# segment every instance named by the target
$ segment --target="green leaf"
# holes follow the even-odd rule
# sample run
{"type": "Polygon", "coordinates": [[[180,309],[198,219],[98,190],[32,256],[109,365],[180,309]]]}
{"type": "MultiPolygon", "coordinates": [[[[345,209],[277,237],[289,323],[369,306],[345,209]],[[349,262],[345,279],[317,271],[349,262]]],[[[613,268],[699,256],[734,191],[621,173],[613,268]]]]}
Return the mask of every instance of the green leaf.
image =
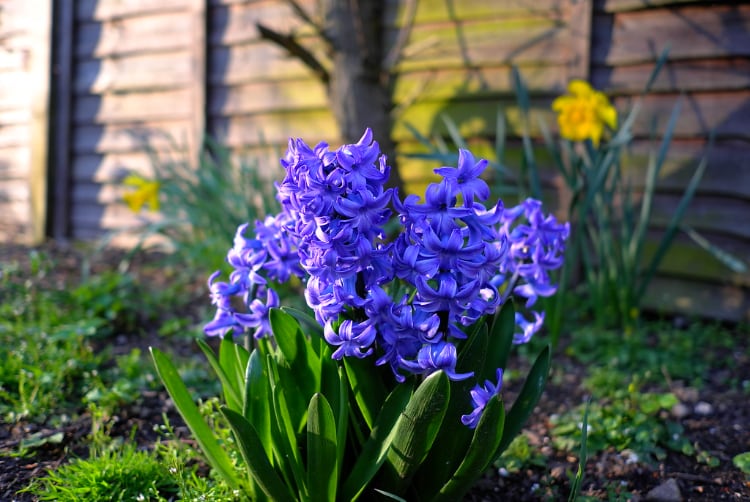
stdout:
{"type": "Polygon", "coordinates": [[[733,457],[733,464],[744,473],[750,477],[750,452],[744,452],[733,457]]]}
{"type": "Polygon", "coordinates": [[[151,347],[150,351],[158,374],[165,386],[177,409],[202,450],[209,464],[218,472],[231,488],[237,489],[240,483],[235,473],[233,465],[229,457],[219,444],[213,432],[203,418],[174,366],[168,358],[159,350],[151,347]]]}
{"type": "Polygon", "coordinates": [[[521,390],[512,407],[508,413],[505,422],[505,429],[503,432],[503,436],[495,456],[496,457],[505,450],[512,440],[520,431],[536,405],[545,387],[549,371],[551,354],[550,347],[548,345],[538,356],[527,377],[521,390]]]}
{"type": "Polygon", "coordinates": [[[342,486],[341,495],[341,500],[356,500],[362,492],[378,471],[385,460],[396,430],[395,426],[401,414],[409,401],[412,389],[411,385],[404,383],[396,386],[386,399],[373,425],[371,432],[350,473],[342,486]]]}
{"type": "Polygon", "coordinates": [[[680,229],[684,232],[697,244],[702,248],[707,251],[719,261],[723,263],[729,269],[738,274],[746,273],[748,269],[747,265],[738,257],[713,244],[707,239],[690,226],[686,225],[680,225],[680,229]]]}
{"type": "Polygon", "coordinates": [[[441,118],[445,125],[449,135],[451,139],[458,149],[463,149],[468,150],[469,148],[459,131],[458,127],[454,121],[448,116],[444,114],[441,114],[441,118]]]}
{"type": "Polygon", "coordinates": [[[495,458],[495,453],[503,435],[505,415],[503,403],[498,395],[488,401],[477,425],[467,452],[458,468],[450,479],[440,490],[439,495],[431,500],[449,502],[461,499],[495,458]]]}
{"type": "MultiPolygon", "coordinates": [[[[217,357],[205,341],[199,339],[195,341],[208,359],[210,365],[218,377],[221,383],[225,402],[229,408],[240,413],[243,407],[241,398],[240,389],[236,387],[236,383],[233,378],[230,378],[217,357]]],[[[234,343],[229,340],[228,343],[234,343]]],[[[222,343],[227,339],[225,338],[222,343]]]]}
{"type": "Polygon", "coordinates": [[[343,358],[344,365],[349,383],[359,409],[369,429],[372,430],[376,418],[380,409],[380,407],[387,395],[387,391],[376,368],[371,361],[353,358],[343,358]]]}
{"type": "Polygon", "coordinates": [[[290,416],[293,420],[294,427],[297,432],[303,432],[306,412],[309,401],[313,394],[321,390],[321,360],[309,344],[313,343],[302,332],[297,321],[289,314],[278,309],[272,309],[270,313],[270,321],[275,340],[279,349],[277,353],[279,365],[278,371],[280,376],[278,383],[285,388],[285,394],[290,416]]]}
{"type": "MultiPolygon", "coordinates": [[[[678,229],[683,216],[698,187],[707,166],[707,156],[704,156],[692,176],[685,191],[676,208],[660,242],[659,245],[643,275],[643,278],[636,294],[636,298],[642,298],[644,295],[650,281],[672,242],[678,229]]],[[[710,139],[710,143],[713,144],[713,132],[710,139]]]]}
{"type": "Polygon", "coordinates": [[[332,410],[326,398],[321,393],[315,393],[311,399],[308,410],[307,433],[307,482],[311,501],[332,502],[336,500],[336,493],[339,470],[336,425],[332,410]]]}
{"type": "Polygon", "coordinates": [[[415,391],[398,420],[394,438],[387,456],[387,474],[392,485],[387,488],[397,495],[403,493],[417,469],[427,456],[441,426],[450,397],[450,387],[447,375],[442,371],[437,371],[426,378],[415,391]]]}
{"type": "MultiPolygon", "coordinates": [[[[234,342],[231,337],[224,337],[220,343],[219,352],[219,362],[239,399],[242,395],[242,390],[244,387],[244,378],[249,357],[247,350],[234,342]]],[[[234,411],[240,411],[238,408],[234,411]]]]}
{"type": "Polygon", "coordinates": [[[288,379],[281,377],[271,386],[276,427],[279,433],[277,443],[278,448],[276,453],[283,455],[279,460],[287,465],[296,483],[301,498],[307,495],[306,479],[296,434],[296,419],[291,418],[289,402],[286,390],[291,388],[294,393],[294,387],[284,387],[290,384],[288,379]]]}
{"type": "Polygon", "coordinates": [[[305,328],[307,334],[313,334],[323,339],[323,329],[317,321],[308,313],[292,307],[285,307],[287,306],[281,308],[282,311],[291,315],[299,323],[301,327],[305,328]]]}
{"type": "Polygon", "coordinates": [[[577,499],[582,484],[588,452],[587,448],[588,430],[588,417],[590,406],[590,399],[587,400],[582,421],[581,432],[581,444],[578,467],[576,475],[571,484],[571,489],[568,501],[573,502],[577,499]]]}
{"type": "MultiPolygon", "coordinates": [[[[470,444],[473,431],[460,422],[460,416],[472,410],[470,392],[476,381],[475,377],[463,380],[450,382],[450,400],[440,430],[428,456],[420,467],[413,482],[418,492],[429,500],[453,474],[461,461],[470,444]]],[[[483,367],[488,348],[488,328],[485,322],[474,323],[480,326],[478,330],[469,336],[459,353],[456,368],[457,373],[464,373],[483,367]]]]}
{"type": "Polygon", "coordinates": [[[241,415],[226,407],[222,407],[221,411],[229,423],[240,447],[241,454],[254,480],[264,493],[273,501],[295,501],[295,496],[280,478],[265,455],[260,455],[256,453],[262,450],[263,446],[257,433],[251,424],[241,415]]]}
{"type": "Polygon", "coordinates": [[[486,380],[494,380],[497,368],[505,368],[512,345],[514,332],[516,327],[515,320],[515,309],[512,301],[508,300],[493,317],[489,333],[489,338],[486,358],[480,372],[476,376],[478,381],[483,383],[486,380]]]}
{"type": "Polygon", "coordinates": [[[256,431],[270,461],[272,457],[271,415],[272,409],[268,372],[264,364],[263,358],[257,349],[251,353],[247,366],[245,381],[245,394],[243,412],[243,416],[247,418],[256,431]]]}

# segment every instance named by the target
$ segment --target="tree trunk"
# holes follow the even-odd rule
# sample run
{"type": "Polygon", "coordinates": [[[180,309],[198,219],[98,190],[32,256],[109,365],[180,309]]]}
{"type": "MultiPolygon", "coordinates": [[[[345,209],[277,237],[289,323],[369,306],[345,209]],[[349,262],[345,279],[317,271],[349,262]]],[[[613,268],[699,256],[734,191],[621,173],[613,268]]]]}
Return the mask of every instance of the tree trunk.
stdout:
{"type": "Polygon", "coordinates": [[[372,129],[374,138],[378,141],[382,152],[387,155],[389,164],[392,168],[389,186],[404,188],[395,161],[395,144],[391,137],[392,123],[391,116],[392,102],[390,75],[383,68],[383,35],[384,3],[380,0],[326,0],[323,11],[325,22],[324,31],[331,44],[333,65],[329,75],[328,89],[329,101],[344,140],[348,142],[356,142],[368,126],[372,129]]]}

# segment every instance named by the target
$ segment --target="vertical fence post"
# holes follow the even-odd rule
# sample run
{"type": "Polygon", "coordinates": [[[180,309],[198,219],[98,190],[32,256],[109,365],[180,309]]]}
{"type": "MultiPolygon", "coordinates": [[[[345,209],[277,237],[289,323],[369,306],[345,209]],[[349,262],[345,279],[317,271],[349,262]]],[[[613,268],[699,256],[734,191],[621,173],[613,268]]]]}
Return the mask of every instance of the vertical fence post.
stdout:
{"type": "Polygon", "coordinates": [[[53,0],[41,1],[34,13],[35,19],[29,28],[31,37],[30,50],[29,80],[31,95],[30,106],[31,110],[30,133],[31,143],[29,180],[30,206],[30,240],[34,243],[41,242],[45,238],[47,202],[47,172],[50,100],[50,73],[52,21],[53,0]]]}
{"type": "Polygon", "coordinates": [[[52,118],[50,126],[50,147],[49,164],[47,174],[51,186],[48,197],[49,203],[47,234],[58,240],[62,240],[70,237],[70,205],[71,175],[70,170],[71,122],[70,118],[73,83],[73,42],[75,34],[74,11],[74,0],[52,0],[54,4],[53,16],[52,55],[52,77],[51,102],[52,118]]]}
{"type": "Polygon", "coordinates": [[[200,154],[206,129],[207,99],[207,90],[208,86],[207,77],[207,34],[208,16],[207,0],[190,0],[189,8],[191,17],[192,35],[190,51],[191,63],[191,122],[189,144],[189,154],[196,167],[200,162],[200,154]]]}

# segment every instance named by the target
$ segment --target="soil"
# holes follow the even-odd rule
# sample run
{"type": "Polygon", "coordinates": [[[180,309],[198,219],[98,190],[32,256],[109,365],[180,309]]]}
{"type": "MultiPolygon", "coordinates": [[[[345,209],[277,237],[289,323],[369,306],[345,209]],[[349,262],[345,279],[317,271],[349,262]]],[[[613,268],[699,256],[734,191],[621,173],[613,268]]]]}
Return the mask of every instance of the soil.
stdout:
{"type": "MultiPolygon", "coordinates": [[[[719,464],[713,468],[692,457],[670,452],[663,461],[655,465],[632,461],[632,457],[609,450],[589,457],[580,494],[602,500],[657,500],[655,489],[666,490],[675,500],[694,501],[750,500],[750,478],[732,465],[734,455],[750,450],[750,399],[747,393],[727,385],[726,368],[713,368],[700,390],[680,387],[678,382],[672,390],[686,406],[678,418],[689,440],[717,459],[719,464]],[[710,404],[709,414],[695,406],[701,402],[710,404]]],[[[550,444],[550,417],[579,405],[585,398],[581,384],[587,369],[574,359],[555,355],[551,377],[544,394],[528,423],[526,431],[532,445],[540,449],[547,459],[544,466],[532,467],[513,474],[491,471],[474,486],[466,501],[522,501],[567,500],[570,489],[570,476],[578,467],[577,456],[555,451],[550,444]]],[[[87,454],[85,439],[90,432],[91,417],[83,413],[64,426],[56,429],[33,423],[0,423],[0,501],[34,501],[30,495],[16,493],[34,479],[70,460],[87,454]],[[50,437],[61,432],[61,441],[48,441],[24,456],[16,455],[21,439],[32,437],[50,437]]],[[[121,409],[113,419],[111,433],[128,439],[135,428],[134,441],[144,448],[150,447],[158,438],[152,427],[163,422],[161,414],[166,413],[179,435],[189,442],[189,435],[164,391],[144,391],[137,401],[121,409]]],[[[57,264],[48,277],[50,284],[62,287],[78,278],[84,253],[71,247],[49,243],[41,248],[57,264]]],[[[126,353],[133,347],[144,349],[157,338],[121,334],[110,340],[115,353],[126,353]]],[[[750,381],[750,361],[747,356],[747,335],[737,331],[737,343],[742,345],[732,380],[737,382],[750,381]]],[[[133,263],[134,271],[145,281],[156,286],[165,280],[158,267],[148,266],[150,258],[141,258],[133,263]]],[[[16,262],[28,268],[29,248],[0,244],[0,263],[16,262]]],[[[94,271],[119,264],[119,254],[107,253],[94,263],[94,271]]],[[[187,341],[177,348],[170,339],[170,349],[201,357],[196,346],[187,341]]],[[[515,389],[510,385],[504,397],[509,402],[515,389]]],[[[196,292],[204,285],[203,277],[196,280],[196,292]]],[[[187,315],[196,315],[193,308],[187,315]]]]}

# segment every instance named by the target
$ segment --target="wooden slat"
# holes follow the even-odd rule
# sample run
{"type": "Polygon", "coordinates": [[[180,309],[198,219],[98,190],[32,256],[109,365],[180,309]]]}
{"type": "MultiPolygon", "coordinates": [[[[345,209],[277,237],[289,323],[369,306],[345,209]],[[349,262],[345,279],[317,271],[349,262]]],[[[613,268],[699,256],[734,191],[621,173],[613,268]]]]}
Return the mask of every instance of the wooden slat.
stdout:
{"type": "MultiPolygon", "coordinates": [[[[750,130],[746,121],[750,111],[750,91],[737,92],[695,93],[687,96],[681,108],[681,113],[675,129],[675,136],[692,137],[706,137],[713,128],[717,137],[742,138],[750,138],[750,130]]],[[[636,120],[634,130],[637,135],[648,135],[653,117],[658,117],[660,126],[658,132],[663,132],[669,117],[678,99],[677,95],[648,95],[643,100],[642,111],[636,120]]],[[[620,110],[627,110],[628,98],[615,98],[614,105],[620,110]]]]}
{"type": "Polygon", "coordinates": [[[139,16],[151,13],[179,10],[185,6],[185,0],[161,0],[157,2],[150,0],[78,0],[75,2],[76,12],[76,19],[81,21],[92,20],[107,20],[127,17],[132,16],[139,16]]]}
{"type": "MultiPolygon", "coordinates": [[[[541,20],[522,22],[506,21],[500,20],[466,23],[459,31],[453,26],[444,27],[416,26],[410,37],[410,43],[404,50],[402,59],[397,67],[397,71],[403,71],[441,67],[472,67],[477,65],[520,64],[530,63],[541,64],[556,64],[567,63],[569,55],[567,48],[572,41],[571,32],[558,23],[541,20]]],[[[385,46],[390,47],[398,35],[397,30],[392,30],[385,33],[385,46]]]]}
{"type": "Polygon", "coordinates": [[[610,65],[631,64],[654,61],[665,47],[670,46],[670,60],[750,56],[750,4],[731,6],[723,5],[647,10],[618,14],[613,18],[606,16],[596,17],[593,26],[592,62],[597,65],[610,65]]]}
{"type": "MultiPolygon", "coordinates": [[[[750,201],[750,163],[748,159],[748,148],[740,142],[717,142],[707,155],[707,169],[698,188],[699,193],[721,197],[734,197],[750,201]]],[[[657,186],[659,190],[681,193],[687,185],[698,164],[706,153],[707,145],[705,141],[672,141],[657,186]]],[[[649,154],[655,155],[659,147],[659,142],[635,141],[622,158],[625,172],[632,179],[636,190],[643,187],[647,169],[649,154]]]]}
{"type": "Polygon", "coordinates": [[[185,48],[189,45],[191,36],[191,21],[186,12],[179,11],[168,13],[137,17],[109,22],[95,22],[78,25],[76,36],[75,53],[78,58],[98,58],[108,56],[121,56],[126,54],[141,53],[167,52],[185,48]]]}
{"type": "Polygon", "coordinates": [[[267,144],[278,145],[285,145],[290,137],[300,137],[306,140],[309,144],[313,145],[320,141],[328,141],[335,142],[338,135],[336,123],[331,113],[326,110],[283,114],[260,114],[249,116],[240,116],[231,118],[215,118],[210,120],[209,128],[222,143],[231,148],[258,145],[262,136],[267,144]]]}
{"type": "Polygon", "coordinates": [[[113,154],[87,154],[77,155],[72,164],[72,178],[74,182],[93,182],[100,183],[113,182],[121,179],[126,173],[136,172],[144,176],[153,176],[153,166],[150,158],[145,152],[137,152],[133,153],[113,154]]]}
{"type": "MultiPolygon", "coordinates": [[[[662,69],[652,87],[652,91],[661,92],[713,91],[724,90],[742,90],[750,88],[750,59],[732,58],[720,59],[670,62],[662,69]]],[[[591,83],[594,87],[616,93],[635,93],[642,92],[655,66],[651,63],[622,66],[597,66],[593,70],[591,83]]]]}
{"type": "Polygon", "coordinates": [[[112,204],[122,204],[122,195],[125,190],[122,185],[112,184],[104,184],[82,183],[75,184],[72,188],[72,196],[76,203],[82,205],[91,205],[98,204],[105,206],[112,204]]]}
{"type": "Polygon", "coordinates": [[[667,314],[678,312],[686,314],[692,317],[702,317],[727,320],[736,322],[750,320],[750,296],[746,288],[724,285],[705,283],[696,286],[696,281],[663,277],[656,277],[649,288],[643,301],[646,307],[654,311],[667,314]]]}
{"type": "Polygon", "coordinates": [[[28,176],[30,153],[28,144],[14,147],[0,148],[0,179],[21,179],[28,176]]]}
{"type": "Polygon", "coordinates": [[[28,52],[20,49],[14,49],[5,43],[4,46],[0,47],[0,71],[23,71],[26,66],[28,58],[28,52]]]}
{"type": "MultiPolygon", "coordinates": [[[[495,135],[498,110],[502,109],[507,125],[509,134],[519,134],[521,115],[520,110],[514,101],[505,98],[489,102],[482,100],[458,100],[454,102],[419,102],[403,111],[393,129],[393,137],[399,141],[413,139],[412,135],[404,125],[405,122],[414,125],[422,134],[447,137],[448,130],[441,116],[447,115],[459,128],[460,132],[464,138],[469,138],[495,135]]],[[[542,104],[532,110],[532,114],[548,124],[552,124],[553,114],[548,105],[542,104]]],[[[531,120],[530,131],[532,135],[539,136],[538,120],[531,120]]]]}
{"type": "Polygon", "coordinates": [[[28,107],[0,110],[0,125],[4,126],[19,125],[27,125],[31,118],[31,111],[28,107]]]}
{"type": "Polygon", "coordinates": [[[143,224],[141,217],[149,218],[149,214],[144,212],[136,216],[128,207],[123,204],[114,204],[105,206],[96,202],[84,202],[75,204],[72,209],[71,215],[76,233],[75,237],[80,237],[81,231],[87,231],[89,238],[94,237],[100,237],[105,230],[132,228],[143,224]]]}
{"type": "MultiPolygon", "coordinates": [[[[449,22],[483,19],[490,17],[521,18],[535,18],[542,17],[560,19],[562,15],[559,0],[539,0],[532,2],[525,0],[504,0],[500,3],[496,0],[465,0],[458,2],[446,2],[442,0],[420,0],[417,4],[417,9],[415,17],[416,22],[420,24],[428,23],[449,22]]],[[[388,25],[401,24],[404,17],[405,2],[401,0],[385,0],[388,25]]]]}
{"type": "Polygon", "coordinates": [[[73,132],[73,154],[100,153],[125,153],[143,150],[147,144],[158,150],[172,148],[175,144],[184,145],[190,132],[189,125],[184,121],[138,123],[101,126],[95,125],[74,127],[73,132]]]}
{"type": "Polygon", "coordinates": [[[26,68],[22,70],[4,72],[0,73],[0,85],[2,85],[0,95],[0,110],[11,110],[13,111],[24,110],[28,111],[31,98],[29,80],[29,74],[26,68]]]}
{"type": "Polygon", "coordinates": [[[143,92],[122,94],[88,95],[77,97],[74,101],[73,119],[75,123],[82,124],[98,123],[96,124],[159,120],[188,119],[190,115],[190,98],[191,94],[189,89],[175,89],[177,90],[143,92]]]}
{"type": "MultiPolygon", "coordinates": [[[[676,236],[667,252],[664,256],[658,269],[659,275],[709,282],[719,282],[748,287],[750,283],[750,244],[747,240],[728,237],[710,232],[701,232],[701,236],[708,240],[711,244],[743,261],[749,269],[743,273],[734,272],[710,253],[695,243],[685,234],[680,232],[676,236]]],[[[663,232],[653,231],[648,234],[644,249],[643,259],[644,267],[654,255],[662,239],[663,232]]]]}
{"type": "MultiPolygon", "coordinates": [[[[221,84],[234,85],[250,82],[306,78],[312,75],[312,72],[299,61],[289,56],[286,52],[275,45],[267,42],[258,42],[230,47],[218,47],[211,49],[208,58],[209,83],[213,85],[221,84]]],[[[323,57],[319,46],[317,56],[323,57]]]]}
{"type": "MultiPolygon", "coordinates": [[[[21,202],[26,202],[25,210],[13,212],[16,217],[23,218],[23,223],[29,224],[29,216],[28,212],[30,208],[29,203],[31,197],[31,193],[28,179],[0,179],[0,204],[6,205],[5,203],[14,201],[21,202]]],[[[9,207],[20,207],[22,205],[14,206],[10,203],[9,207]]]]}
{"type": "Polygon", "coordinates": [[[79,94],[88,93],[122,92],[126,91],[167,89],[187,85],[190,81],[192,66],[189,54],[185,51],[179,51],[118,58],[108,58],[84,61],[77,65],[74,84],[75,92],[79,94]]]}
{"type": "Polygon", "coordinates": [[[296,80],[276,82],[257,82],[233,87],[217,86],[213,87],[208,105],[208,111],[211,116],[224,116],[262,112],[279,111],[302,111],[312,109],[322,109],[328,107],[328,99],[323,84],[313,78],[305,80],[296,80]]]}
{"type": "Polygon", "coordinates": [[[666,6],[671,6],[683,4],[695,3],[702,0],[597,0],[595,4],[597,11],[614,12],[643,9],[666,6]]]}
{"type": "MultiPolygon", "coordinates": [[[[684,216],[683,222],[699,230],[714,232],[745,239],[750,239],[750,201],[730,198],[719,198],[697,194],[693,199],[684,216]]],[[[653,221],[657,224],[665,226],[672,218],[681,196],[676,194],[665,194],[661,193],[654,197],[653,206],[653,221]]]]}
{"type": "Polygon", "coordinates": [[[31,136],[30,130],[28,124],[9,125],[7,126],[0,123],[0,148],[20,146],[28,146],[31,136]]]}
{"type": "MultiPolygon", "coordinates": [[[[313,30],[294,14],[291,8],[286,2],[268,1],[255,2],[250,4],[244,3],[213,7],[210,11],[208,31],[208,43],[214,46],[222,45],[227,46],[261,40],[256,26],[259,21],[265,26],[281,33],[293,33],[297,36],[308,36],[313,34],[313,30]]],[[[315,12],[314,3],[309,0],[297,2],[311,14],[315,12]]]]}
{"type": "MultiPolygon", "coordinates": [[[[485,98],[489,101],[497,99],[500,94],[509,94],[513,92],[510,66],[499,67],[495,66],[484,66],[479,68],[463,69],[437,69],[400,73],[396,80],[393,99],[397,103],[407,103],[415,101],[451,100],[465,98],[485,98]]],[[[519,68],[524,81],[530,93],[563,93],[568,81],[568,68],[560,65],[543,65],[541,66],[526,66],[519,68]]]]}

